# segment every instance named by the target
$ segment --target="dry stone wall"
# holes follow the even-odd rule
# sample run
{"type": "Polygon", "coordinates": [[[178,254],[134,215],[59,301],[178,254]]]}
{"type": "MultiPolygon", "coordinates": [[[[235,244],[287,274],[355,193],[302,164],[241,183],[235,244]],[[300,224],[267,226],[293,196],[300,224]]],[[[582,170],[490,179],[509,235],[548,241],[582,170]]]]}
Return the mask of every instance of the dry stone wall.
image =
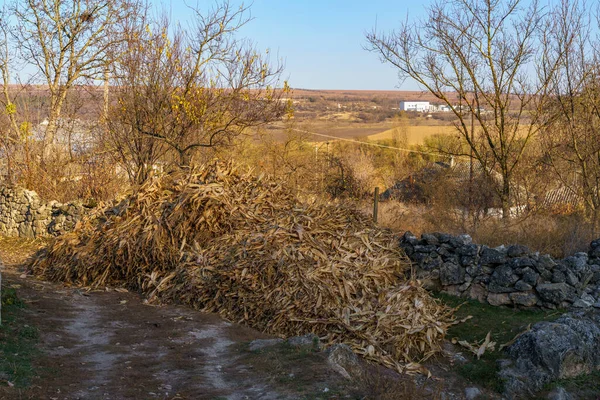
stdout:
{"type": "Polygon", "coordinates": [[[400,245],[416,267],[417,278],[422,280],[429,289],[441,291],[458,296],[471,298],[494,305],[506,305],[530,307],[535,306],[554,309],[574,307],[579,308],[596,307],[600,308],[600,239],[592,242],[588,253],[582,252],[558,261],[548,255],[540,255],[521,245],[502,246],[493,248],[473,243],[469,235],[454,236],[441,233],[423,234],[420,239],[407,231],[400,240],[400,245]]]}
{"type": "Polygon", "coordinates": [[[36,193],[19,187],[0,187],[0,235],[11,237],[22,237],[31,238],[49,236],[55,236],[72,230],[85,212],[86,208],[80,203],[75,202],[66,204],[53,201],[47,203],[42,201],[36,193]]]}

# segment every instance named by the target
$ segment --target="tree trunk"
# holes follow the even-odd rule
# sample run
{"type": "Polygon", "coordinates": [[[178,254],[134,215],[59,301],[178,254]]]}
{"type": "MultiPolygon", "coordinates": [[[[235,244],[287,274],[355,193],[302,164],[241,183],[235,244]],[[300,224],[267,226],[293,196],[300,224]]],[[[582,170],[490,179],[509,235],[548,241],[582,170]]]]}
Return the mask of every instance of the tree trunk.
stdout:
{"type": "Polygon", "coordinates": [[[510,186],[508,178],[504,176],[501,196],[500,196],[502,211],[502,218],[507,223],[510,218],[510,186]]]}
{"type": "Polygon", "coordinates": [[[184,167],[189,166],[191,162],[191,158],[188,152],[184,151],[180,151],[179,154],[180,163],[180,167],[184,167]]]}
{"type": "Polygon", "coordinates": [[[45,161],[49,158],[52,152],[58,128],[58,120],[59,120],[66,95],[66,90],[64,90],[52,95],[50,113],[44,139],[43,148],[42,160],[45,161]]]}

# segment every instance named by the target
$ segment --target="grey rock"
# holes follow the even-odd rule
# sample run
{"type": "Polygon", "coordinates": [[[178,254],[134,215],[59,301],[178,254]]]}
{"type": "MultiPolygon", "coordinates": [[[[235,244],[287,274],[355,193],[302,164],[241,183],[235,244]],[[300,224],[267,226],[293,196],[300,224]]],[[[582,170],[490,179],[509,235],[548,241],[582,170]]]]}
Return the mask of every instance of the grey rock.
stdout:
{"type": "Polygon", "coordinates": [[[413,262],[422,267],[423,263],[424,265],[425,260],[430,259],[429,255],[426,253],[421,253],[413,252],[412,254],[408,253],[406,254],[410,256],[410,257],[413,262]]]}
{"type": "Polygon", "coordinates": [[[405,251],[404,252],[405,254],[412,259],[412,256],[415,251],[415,249],[410,245],[405,243],[401,243],[403,244],[400,244],[400,248],[405,251]]]}
{"type": "Polygon", "coordinates": [[[514,291],[514,285],[519,279],[518,277],[509,266],[504,265],[496,268],[492,274],[490,279],[489,288],[490,292],[499,293],[505,293],[514,291]]]}
{"type": "Polygon", "coordinates": [[[480,260],[482,265],[497,265],[502,264],[506,262],[506,254],[503,252],[496,249],[484,248],[481,254],[480,260]]]}
{"type": "Polygon", "coordinates": [[[407,256],[412,258],[411,256],[413,255],[414,251],[414,250],[413,246],[410,245],[405,243],[401,243],[400,246],[400,247],[404,252],[407,256]]]}
{"type": "Polygon", "coordinates": [[[510,259],[507,264],[512,268],[514,269],[521,268],[532,267],[534,266],[534,262],[531,258],[527,257],[515,257],[517,258],[510,259]]]}
{"type": "Polygon", "coordinates": [[[579,283],[579,281],[577,277],[571,270],[567,270],[565,274],[565,279],[566,283],[572,286],[577,286],[579,283]]]}
{"type": "Polygon", "coordinates": [[[353,353],[349,346],[342,344],[335,344],[328,349],[327,354],[327,360],[332,369],[341,374],[345,378],[349,380],[356,380],[362,378],[364,370],[357,355],[353,353]]]}
{"type": "Polygon", "coordinates": [[[552,279],[551,277],[552,283],[562,283],[566,282],[566,274],[560,271],[556,270],[552,273],[552,279]]]}
{"type": "Polygon", "coordinates": [[[430,271],[441,267],[443,263],[442,259],[435,253],[431,253],[428,257],[426,257],[422,264],[423,269],[430,271]]]}
{"type": "Polygon", "coordinates": [[[461,292],[459,289],[461,285],[448,285],[443,287],[443,292],[454,296],[461,296],[462,293],[461,292]]]}
{"type": "Polygon", "coordinates": [[[586,270],[579,273],[579,286],[581,287],[585,287],[589,284],[593,277],[593,273],[589,270],[586,270]]]}
{"type": "Polygon", "coordinates": [[[472,243],[472,239],[470,235],[466,234],[461,234],[463,235],[459,235],[458,239],[462,245],[467,245],[472,243]]]}
{"type": "Polygon", "coordinates": [[[424,253],[431,253],[435,251],[436,251],[436,246],[432,245],[416,245],[414,246],[414,250],[415,252],[424,253]]]}
{"type": "Polygon", "coordinates": [[[513,304],[529,307],[535,306],[538,302],[538,298],[535,294],[531,292],[527,293],[522,293],[516,292],[518,293],[510,293],[509,297],[513,304]]]}
{"type": "Polygon", "coordinates": [[[514,244],[507,247],[507,253],[508,257],[519,257],[530,253],[530,251],[528,247],[522,245],[514,244]]]}
{"type": "Polygon", "coordinates": [[[456,253],[462,256],[468,256],[473,257],[477,256],[479,251],[479,247],[477,245],[473,244],[467,244],[456,248],[456,253]]]}
{"type": "Polygon", "coordinates": [[[529,284],[522,280],[520,280],[514,285],[515,289],[519,291],[524,292],[528,291],[532,289],[532,285],[529,284]]]}
{"type": "Polygon", "coordinates": [[[581,299],[592,304],[596,303],[595,302],[595,298],[592,295],[584,293],[584,294],[581,295],[581,299]]]}
{"type": "MultiPolygon", "coordinates": [[[[544,270],[544,271],[540,273],[540,279],[547,282],[551,281],[553,274],[550,270],[544,270]]],[[[538,282],[539,284],[539,279],[538,282]]]]}
{"type": "Polygon", "coordinates": [[[28,225],[21,224],[18,229],[19,235],[20,237],[29,238],[35,238],[35,235],[32,226],[28,225]]]}
{"type": "Polygon", "coordinates": [[[471,285],[471,281],[467,282],[465,282],[465,283],[459,286],[458,290],[461,292],[463,292],[467,290],[471,285]]]}
{"type": "Polygon", "coordinates": [[[434,236],[436,235],[430,234],[425,233],[421,235],[421,239],[427,243],[428,245],[432,245],[436,246],[440,244],[438,237],[434,236]]]}
{"type": "Polygon", "coordinates": [[[554,268],[559,271],[563,272],[564,274],[570,267],[562,260],[558,260],[554,268]]]}
{"type": "Polygon", "coordinates": [[[478,398],[482,395],[482,391],[479,388],[475,387],[469,387],[465,389],[465,399],[468,400],[474,400],[478,398]]]}
{"type": "Polygon", "coordinates": [[[448,243],[451,241],[452,237],[452,235],[445,233],[436,232],[432,234],[435,236],[436,236],[440,243],[448,243]]]}
{"type": "Polygon", "coordinates": [[[451,285],[460,284],[464,283],[465,279],[465,270],[460,266],[456,264],[450,263],[444,263],[440,268],[440,280],[443,285],[451,285]]]}
{"type": "Polygon", "coordinates": [[[488,295],[488,292],[486,288],[480,284],[476,283],[472,283],[470,287],[467,294],[469,298],[474,299],[484,304],[486,300],[488,295]]]}
{"type": "Polygon", "coordinates": [[[472,239],[469,235],[466,234],[462,235],[456,236],[451,239],[450,239],[448,243],[452,245],[453,247],[457,247],[469,245],[472,243],[472,239]]]}
{"type": "Polygon", "coordinates": [[[539,258],[536,264],[538,271],[538,272],[542,273],[544,269],[545,270],[552,270],[556,266],[556,262],[555,261],[550,255],[546,254],[544,255],[539,257],[539,258]]]}
{"type": "Polygon", "coordinates": [[[592,276],[592,280],[591,278],[590,282],[595,285],[599,283],[600,283],[600,271],[596,271],[592,276]]]}
{"type": "Polygon", "coordinates": [[[475,256],[462,255],[464,256],[459,256],[459,263],[464,267],[475,266],[477,263],[477,258],[476,254],[475,256]]]}
{"type": "Polygon", "coordinates": [[[548,392],[547,399],[550,400],[574,400],[575,398],[562,387],[557,387],[549,393],[548,392]]]}
{"type": "Polygon", "coordinates": [[[522,280],[526,283],[533,286],[537,285],[539,277],[539,275],[534,269],[527,267],[523,269],[522,274],[522,280]]]}
{"type": "Polygon", "coordinates": [[[583,308],[592,307],[596,303],[596,299],[592,296],[588,294],[585,293],[581,295],[581,297],[574,302],[573,305],[574,308],[583,308]]]}
{"type": "Polygon", "coordinates": [[[407,243],[414,246],[415,245],[418,243],[418,240],[416,236],[409,231],[406,231],[402,237],[401,240],[401,242],[407,243]]]}
{"type": "Polygon", "coordinates": [[[570,293],[573,290],[564,282],[562,283],[538,284],[536,287],[539,296],[543,301],[555,304],[559,304],[568,298],[570,293]]]}
{"type": "Polygon", "coordinates": [[[577,299],[572,305],[572,307],[577,308],[587,308],[593,306],[594,303],[592,302],[588,302],[584,300],[580,299],[577,299]]]}
{"type": "Polygon", "coordinates": [[[505,396],[509,398],[519,398],[523,396],[531,395],[542,388],[545,384],[554,380],[573,377],[591,372],[600,368],[600,317],[600,309],[590,308],[586,310],[567,313],[552,323],[546,321],[535,324],[531,330],[518,337],[516,341],[505,350],[513,363],[506,363],[499,372],[499,377],[504,383],[505,396]]]}
{"type": "Polygon", "coordinates": [[[473,281],[487,285],[488,285],[490,281],[490,275],[486,273],[487,274],[477,276],[473,281]]]}
{"type": "Polygon", "coordinates": [[[495,306],[508,305],[512,304],[512,301],[507,293],[489,293],[487,297],[487,300],[489,304],[495,306]]]}
{"type": "Polygon", "coordinates": [[[467,274],[473,277],[475,277],[482,274],[483,272],[483,270],[481,266],[475,265],[469,265],[467,266],[466,266],[465,270],[467,274]]]}
{"type": "Polygon", "coordinates": [[[447,259],[452,258],[458,259],[458,258],[454,253],[454,252],[449,249],[444,245],[442,246],[437,248],[437,253],[445,260],[443,261],[447,261],[447,259]]]}

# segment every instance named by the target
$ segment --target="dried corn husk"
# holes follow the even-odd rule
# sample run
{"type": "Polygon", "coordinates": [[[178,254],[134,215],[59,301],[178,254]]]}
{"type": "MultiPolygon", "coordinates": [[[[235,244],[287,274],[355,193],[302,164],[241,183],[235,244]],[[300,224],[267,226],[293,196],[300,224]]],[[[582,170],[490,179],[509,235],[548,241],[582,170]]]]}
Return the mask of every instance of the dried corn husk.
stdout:
{"type": "Polygon", "coordinates": [[[190,172],[173,174],[150,181],[116,207],[105,209],[81,222],[74,231],[56,239],[31,265],[35,273],[48,279],[95,287],[108,285],[125,287],[146,293],[151,301],[184,303],[201,310],[219,313],[226,318],[273,334],[289,336],[313,332],[331,343],[345,342],[365,358],[398,370],[422,371],[419,362],[437,352],[449,326],[453,322],[452,311],[430,296],[418,283],[407,278],[410,264],[397,245],[397,239],[391,232],[377,228],[368,218],[350,207],[338,204],[302,203],[281,183],[270,178],[241,172],[231,163],[213,162],[190,172]]]}

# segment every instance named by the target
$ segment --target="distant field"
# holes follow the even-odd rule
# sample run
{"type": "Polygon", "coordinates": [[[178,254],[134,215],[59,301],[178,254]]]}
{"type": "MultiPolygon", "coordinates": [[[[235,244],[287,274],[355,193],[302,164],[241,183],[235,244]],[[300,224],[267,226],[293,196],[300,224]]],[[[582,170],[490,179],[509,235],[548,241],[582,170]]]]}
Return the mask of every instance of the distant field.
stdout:
{"type": "MultiPolygon", "coordinates": [[[[340,100],[355,101],[374,98],[387,99],[392,99],[398,102],[403,100],[408,101],[429,101],[434,102],[439,101],[434,96],[427,92],[421,91],[411,91],[391,90],[387,91],[377,90],[312,90],[297,88],[292,89],[293,98],[304,98],[317,96],[327,100],[340,100]]],[[[448,96],[452,99],[457,99],[456,95],[448,93],[448,96]]]]}
{"type": "MultiPolygon", "coordinates": [[[[364,139],[372,135],[391,129],[394,125],[390,122],[374,123],[370,124],[366,123],[356,123],[340,120],[316,120],[314,121],[305,121],[294,126],[294,128],[306,131],[333,136],[345,139],[364,139]]],[[[263,133],[277,141],[284,141],[288,135],[284,127],[279,125],[272,125],[263,133]]],[[[308,135],[307,140],[317,142],[330,141],[335,139],[323,137],[316,135],[308,135]]]]}
{"type": "MultiPolygon", "coordinates": [[[[394,123],[388,121],[380,123],[364,124],[366,123],[355,123],[339,120],[331,120],[329,121],[320,120],[312,122],[307,122],[294,126],[298,129],[311,132],[338,137],[342,139],[367,139],[371,141],[389,140],[393,138],[394,131],[396,128],[394,123]]],[[[454,126],[444,125],[417,125],[407,127],[407,139],[409,145],[418,145],[423,144],[425,139],[436,134],[455,134],[454,126]]],[[[277,141],[284,141],[288,136],[285,129],[281,126],[272,126],[263,133],[277,141]]],[[[330,141],[335,139],[314,135],[307,134],[306,139],[312,142],[321,142],[330,141]]]]}
{"type": "MultiPolygon", "coordinates": [[[[421,126],[411,126],[407,127],[407,139],[409,145],[416,145],[423,144],[426,138],[438,134],[456,134],[456,129],[452,126],[445,126],[441,125],[437,126],[430,126],[425,125],[421,126]]],[[[394,132],[399,128],[393,128],[375,134],[369,135],[367,139],[375,141],[392,139],[394,132]]]]}

